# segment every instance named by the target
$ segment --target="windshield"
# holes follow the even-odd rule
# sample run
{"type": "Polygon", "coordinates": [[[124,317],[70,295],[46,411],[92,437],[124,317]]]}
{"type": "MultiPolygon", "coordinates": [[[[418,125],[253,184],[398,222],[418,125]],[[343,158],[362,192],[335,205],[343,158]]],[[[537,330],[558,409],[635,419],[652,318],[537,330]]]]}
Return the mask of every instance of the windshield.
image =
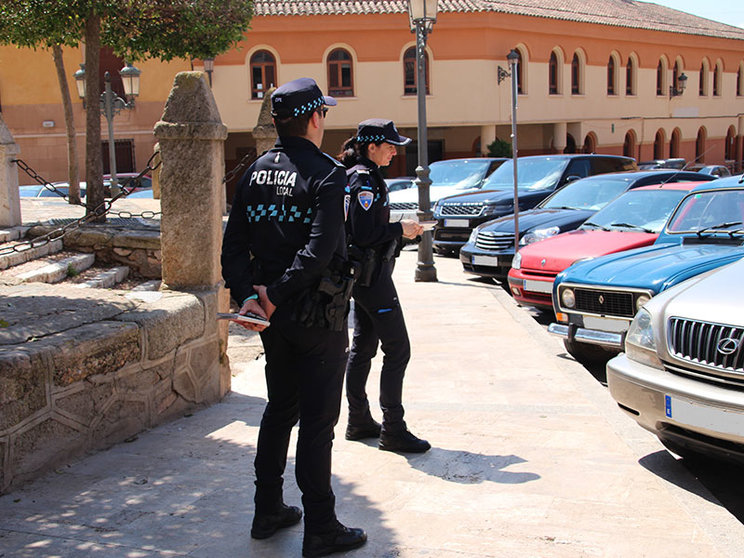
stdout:
{"type": "Polygon", "coordinates": [[[538,207],[552,209],[573,209],[600,210],[612,200],[622,193],[627,190],[630,179],[626,178],[597,178],[593,177],[576,181],[566,185],[540,204],[538,207]]]}
{"type": "MultiPolygon", "coordinates": [[[[530,158],[518,159],[517,169],[519,190],[541,190],[555,187],[568,163],[568,159],[562,158],[540,157],[535,159],[530,158]]],[[[502,190],[513,188],[513,160],[508,160],[493,172],[486,180],[483,185],[484,189],[502,190]]]]}
{"type": "Polygon", "coordinates": [[[737,189],[696,193],[684,199],[671,219],[668,228],[668,233],[687,233],[701,231],[707,229],[719,230],[724,233],[731,226],[740,225],[744,220],[744,190],[737,189]]]}
{"type": "Polygon", "coordinates": [[[600,228],[604,230],[628,230],[641,232],[660,233],[668,217],[684,195],[689,193],[685,190],[660,190],[634,190],[627,192],[608,204],[600,211],[591,217],[582,225],[581,229],[586,229],[600,228]]]}
{"type": "Polygon", "coordinates": [[[430,177],[433,187],[442,186],[454,187],[456,189],[468,189],[477,187],[486,173],[492,161],[487,159],[473,159],[471,160],[457,160],[439,161],[435,162],[430,165],[430,177]]]}

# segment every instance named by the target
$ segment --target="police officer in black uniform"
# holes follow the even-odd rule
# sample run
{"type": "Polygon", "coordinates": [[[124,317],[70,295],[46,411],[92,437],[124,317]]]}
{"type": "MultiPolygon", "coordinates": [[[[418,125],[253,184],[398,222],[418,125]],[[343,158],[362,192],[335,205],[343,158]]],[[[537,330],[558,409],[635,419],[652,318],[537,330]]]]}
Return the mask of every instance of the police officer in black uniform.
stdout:
{"type": "Polygon", "coordinates": [[[248,328],[260,331],[265,351],[268,400],[261,422],[255,461],[255,513],[251,531],[252,538],[269,538],[279,529],[296,524],[303,516],[299,508],[283,502],[283,480],[291,429],[299,421],[295,471],[305,513],[303,556],[310,557],[345,551],[363,545],[367,538],[364,530],[346,528],[335,516],[335,499],[331,484],[331,453],[334,427],[339,415],[348,340],[346,317],[352,282],[345,264],[344,210],[346,179],[343,165],[319,150],[324,132],[326,107],[336,105],[335,99],[323,95],[314,80],[302,77],[278,88],[272,95],[272,114],[279,138],[274,148],[261,155],[240,179],[225,232],[221,257],[224,279],[242,314],[250,312],[269,319],[270,326],[247,324],[248,328]]]}
{"type": "Polygon", "coordinates": [[[346,393],[349,405],[349,417],[345,438],[351,440],[379,437],[379,450],[422,453],[430,449],[430,444],[414,435],[407,429],[402,402],[402,389],[405,370],[410,357],[410,345],[403,315],[392,278],[394,261],[400,250],[401,237],[414,238],[422,233],[422,227],[417,221],[407,220],[391,223],[387,188],[379,168],[389,165],[396,152],[396,146],[409,144],[411,139],[400,135],[392,121],[383,119],[370,119],[359,123],[356,135],[345,142],[340,158],[346,167],[350,191],[350,203],[347,222],[347,232],[350,237],[349,256],[362,263],[353,294],[354,301],[353,340],[346,371],[346,393]],[[365,388],[372,360],[380,343],[384,354],[380,383],[380,403],[383,413],[382,426],[372,418],[365,388]]]}

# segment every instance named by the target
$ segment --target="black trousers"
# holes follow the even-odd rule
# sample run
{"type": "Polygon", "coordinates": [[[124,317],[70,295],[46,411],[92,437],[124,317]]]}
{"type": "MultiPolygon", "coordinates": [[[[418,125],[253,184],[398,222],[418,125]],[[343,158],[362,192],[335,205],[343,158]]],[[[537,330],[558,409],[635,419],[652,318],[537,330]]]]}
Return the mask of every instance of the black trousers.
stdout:
{"type": "Polygon", "coordinates": [[[364,424],[370,417],[366,386],[372,360],[376,353],[379,344],[384,354],[380,380],[380,403],[383,413],[383,429],[387,432],[394,432],[405,428],[404,411],[402,404],[402,389],[405,370],[410,358],[410,344],[402,311],[392,277],[393,263],[383,263],[375,282],[369,287],[355,287],[353,293],[354,302],[353,339],[346,371],[346,394],[349,406],[349,424],[364,424]]]}
{"type": "Polygon", "coordinates": [[[335,522],[335,498],[331,485],[331,453],[335,426],[338,420],[348,344],[347,330],[335,332],[320,328],[305,328],[288,318],[292,308],[279,308],[272,317],[270,326],[261,333],[266,359],[265,373],[268,391],[268,400],[260,426],[255,464],[256,480],[255,504],[257,513],[272,512],[282,501],[283,474],[285,469],[291,429],[299,421],[299,426],[295,470],[297,482],[302,494],[306,531],[317,532],[324,531],[335,522]]]}

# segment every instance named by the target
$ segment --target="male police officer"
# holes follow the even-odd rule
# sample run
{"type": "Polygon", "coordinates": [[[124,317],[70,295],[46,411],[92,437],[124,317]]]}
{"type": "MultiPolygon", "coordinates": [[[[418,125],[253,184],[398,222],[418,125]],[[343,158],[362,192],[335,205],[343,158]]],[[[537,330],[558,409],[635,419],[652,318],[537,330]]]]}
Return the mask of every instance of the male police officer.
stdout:
{"type": "Polygon", "coordinates": [[[346,180],[344,167],[320,151],[327,106],[337,105],[333,97],[323,96],[314,80],[302,77],[278,88],[272,95],[272,114],[279,138],[274,148],[261,155],[239,182],[226,229],[222,249],[223,276],[233,298],[241,305],[240,314],[251,312],[270,319],[270,326],[248,324],[249,329],[260,331],[265,351],[268,400],[260,426],[255,463],[256,480],[255,513],[251,531],[252,538],[268,538],[279,529],[296,524],[303,516],[299,508],[283,504],[282,488],[291,428],[300,420],[295,469],[305,514],[303,557],[321,556],[362,546],[367,538],[364,530],[346,528],[336,519],[334,494],[331,485],[331,454],[334,426],[338,419],[348,343],[346,310],[352,282],[342,272],[345,259],[344,203],[346,180]]]}

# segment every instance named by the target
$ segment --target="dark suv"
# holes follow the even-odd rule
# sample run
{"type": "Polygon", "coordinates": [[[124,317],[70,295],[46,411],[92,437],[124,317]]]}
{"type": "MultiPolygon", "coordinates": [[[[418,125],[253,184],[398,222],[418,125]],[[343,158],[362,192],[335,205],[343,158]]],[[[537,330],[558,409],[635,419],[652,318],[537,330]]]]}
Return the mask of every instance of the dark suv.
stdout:
{"type": "MultiPolygon", "coordinates": [[[[498,217],[514,213],[513,160],[508,160],[488,177],[478,192],[455,195],[440,199],[434,207],[434,217],[437,221],[434,231],[434,249],[440,253],[457,253],[466,242],[475,226],[498,217]]],[[[628,157],[609,155],[579,154],[547,155],[520,157],[517,162],[519,211],[531,209],[557,189],[574,180],[598,174],[631,170],[637,170],[635,160],[628,157]]]]}

